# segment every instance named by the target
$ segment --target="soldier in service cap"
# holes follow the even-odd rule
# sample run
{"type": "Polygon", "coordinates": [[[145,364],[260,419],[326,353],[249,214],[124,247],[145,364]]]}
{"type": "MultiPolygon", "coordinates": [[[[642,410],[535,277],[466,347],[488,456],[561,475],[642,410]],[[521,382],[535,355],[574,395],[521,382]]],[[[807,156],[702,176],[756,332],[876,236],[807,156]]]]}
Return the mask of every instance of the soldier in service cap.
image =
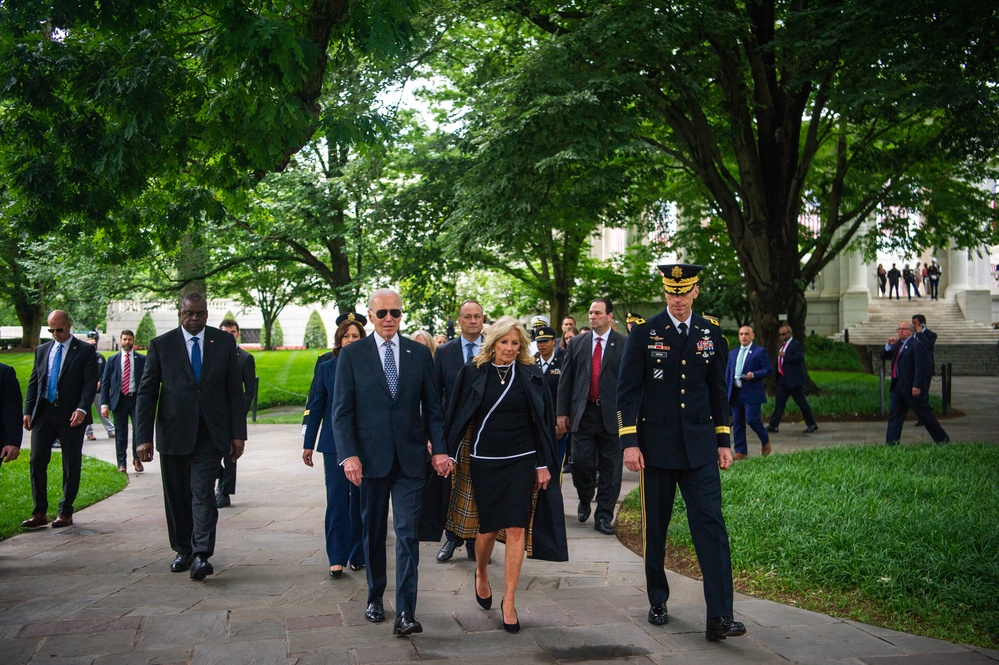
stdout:
{"type": "Polygon", "coordinates": [[[702,266],[686,264],[660,265],[667,307],[647,321],[639,317],[628,337],[620,370],[618,401],[619,434],[627,469],[641,474],[647,591],[650,607],[647,621],[658,626],[668,622],[669,587],[664,569],[666,535],[678,484],[686,504],[689,524],[703,579],[706,608],[706,637],[710,642],[746,634],[744,624],[733,620],[733,589],[729,541],[722,513],[720,473],[732,465],[724,376],[729,348],[717,322],[692,313],[692,306],[699,293],[698,276],[702,266]]]}

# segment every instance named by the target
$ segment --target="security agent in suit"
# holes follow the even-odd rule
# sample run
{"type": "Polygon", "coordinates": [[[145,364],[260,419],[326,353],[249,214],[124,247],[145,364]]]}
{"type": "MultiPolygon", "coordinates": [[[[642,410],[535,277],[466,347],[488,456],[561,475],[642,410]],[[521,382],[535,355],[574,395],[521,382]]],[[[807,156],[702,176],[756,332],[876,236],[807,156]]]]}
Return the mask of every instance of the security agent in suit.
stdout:
{"type": "Polygon", "coordinates": [[[949,443],[949,438],[929,408],[920,397],[927,389],[927,376],[925,367],[928,361],[927,353],[923,344],[914,337],[914,327],[910,321],[901,321],[897,329],[898,336],[889,338],[885,347],[881,353],[882,360],[892,360],[890,392],[890,407],[886,441],[886,445],[898,445],[903,424],[910,408],[914,411],[936,443],[949,443]]]}
{"type": "Polygon", "coordinates": [[[22,395],[15,370],[6,364],[0,363],[0,436],[0,462],[16,460],[19,455],[22,438],[22,395]]]}
{"type": "Polygon", "coordinates": [[[140,462],[150,462],[153,458],[153,432],[160,461],[166,516],[170,545],[177,554],[171,566],[171,572],[182,572],[190,568],[190,579],[201,580],[214,572],[209,560],[214,552],[218,514],[214,496],[214,487],[223,455],[229,451],[236,460],[242,455],[247,435],[244,399],[235,341],[231,335],[206,325],[208,313],[207,302],[202,294],[190,293],[184,297],[179,313],[180,326],[150,341],[143,375],[138,387],[136,432],[140,462]]]}
{"type": "MultiPolygon", "coordinates": [[[[226,319],[220,322],[219,328],[224,332],[231,334],[236,341],[237,345],[236,349],[239,365],[243,390],[245,409],[248,413],[256,394],[255,360],[253,356],[238,346],[240,334],[238,323],[232,319],[226,319]]],[[[231,506],[230,495],[235,493],[236,485],[237,464],[230,454],[226,453],[223,457],[223,463],[219,473],[215,497],[217,509],[231,506]]]]}
{"type": "Polygon", "coordinates": [[[394,290],[377,290],[370,296],[368,317],[374,324],[375,334],[347,346],[338,356],[333,401],[333,431],[338,457],[348,480],[361,488],[361,507],[368,588],[366,619],[372,622],[384,622],[383,594],[387,584],[385,549],[389,503],[391,499],[396,542],[396,619],[392,634],[405,636],[423,631],[415,615],[417,596],[419,555],[417,525],[421,507],[428,439],[432,447],[432,467],[442,477],[450,474],[452,466],[443,437],[443,418],[430,349],[397,333],[402,313],[401,298],[394,290]]]}
{"type": "Polygon", "coordinates": [[[48,330],[54,339],[36,347],[32,373],[29,380],[24,408],[23,427],[31,433],[30,475],[34,506],[32,517],[21,523],[24,528],[35,528],[47,525],[47,471],[53,443],[58,439],[61,443],[63,471],[63,498],[60,503],[58,516],[52,523],[53,528],[72,525],[73,504],[79,489],[82,461],[82,448],[86,424],[92,423],[91,409],[96,394],[99,377],[95,348],[72,336],[72,322],[67,311],[55,310],[48,317],[48,330]]]}
{"type": "MultiPolygon", "coordinates": [[[[134,351],[134,333],[130,330],[123,330],[120,334],[120,351],[112,356],[107,361],[101,381],[100,397],[102,418],[107,418],[109,414],[113,415],[116,428],[116,453],[119,471],[127,472],[127,456],[129,437],[129,418],[134,429],[136,422],[136,396],[138,387],[144,368],[145,356],[134,351]],[[127,384],[125,378],[125,369],[127,365],[128,371],[127,384]]],[[[132,451],[133,465],[136,472],[143,472],[144,468],[137,454],[138,441],[133,431],[132,438],[132,451]]]]}
{"type": "MultiPolygon", "coordinates": [[[[533,330],[534,341],[539,351],[534,355],[536,363],[542,372],[551,395],[553,405],[557,403],[558,386],[561,377],[562,358],[555,349],[559,337],[551,326],[544,326],[533,330]]],[[[566,432],[556,424],[557,453],[556,458],[556,469],[562,472],[565,456],[568,436],[566,432]]],[[[561,477],[558,483],[561,484],[561,477]]]]}
{"type": "MultiPolygon", "coordinates": [[[[99,352],[95,355],[98,363],[98,384],[93,407],[97,407],[101,422],[104,427],[109,439],[116,439],[115,424],[101,411],[101,381],[103,380],[106,364],[105,358],[99,352]]],[[[86,334],[86,342],[91,345],[96,349],[98,344],[100,335],[96,330],[90,331],[86,334]]],[[[93,423],[87,425],[85,433],[86,440],[91,441],[97,440],[94,434],[93,423]]]]}
{"type": "Polygon", "coordinates": [[[768,435],[761,418],[761,405],[767,401],[763,379],[771,374],[772,368],[768,353],[765,349],[752,343],[755,336],[753,329],[749,326],[742,326],[739,330],[740,348],[731,351],[728,360],[725,379],[728,390],[728,400],[731,408],[732,420],[731,431],[735,449],[734,460],[746,458],[748,454],[746,427],[751,427],[760,439],[764,456],[769,455],[772,450],[768,435]]]}
{"type": "Polygon", "coordinates": [[[806,374],[804,366],[805,351],[803,345],[793,338],[791,328],[787,325],[782,325],[779,329],[779,336],[781,340],[781,346],[778,353],[776,395],[775,407],[767,427],[768,432],[777,433],[789,396],[793,397],[801,412],[806,425],[805,434],[817,431],[818,427],[804,393],[804,386],[806,382],[806,374]]]}
{"type": "Polygon", "coordinates": [[[596,491],[597,506],[595,517],[595,529],[607,535],[614,534],[614,509],[620,494],[622,466],[622,452],[615,434],[617,408],[616,404],[619,369],[625,338],[613,329],[613,306],[608,298],[599,298],[590,305],[589,322],[592,330],[571,339],[563,359],[557,401],[557,427],[571,433],[572,460],[571,471],[578,498],[577,519],[584,523],[590,514],[590,504],[596,491]],[[597,368],[594,359],[599,352],[601,358],[597,368]],[[597,381],[592,380],[595,368],[598,372],[597,381]]]}
{"type": "MultiPolygon", "coordinates": [[[[920,398],[927,408],[931,408],[929,404],[929,395],[932,379],[935,374],[935,345],[938,334],[928,328],[925,316],[921,314],[915,314],[912,318],[912,322],[915,332],[913,337],[922,343],[927,352],[926,374],[927,378],[926,389],[921,393],[920,398]]],[[[917,421],[917,425],[922,425],[921,421],[917,421]]]]}
{"type": "MultiPolygon", "coordinates": [[[[441,395],[442,411],[446,413],[452,391],[460,369],[477,354],[483,343],[482,331],[484,323],[484,315],[481,305],[473,300],[465,300],[459,307],[458,324],[461,335],[439,347],[434,357],[436,379],[441,395]]],[[[463,539],[449,531],[445,531],[445,541],[436,556],[436,562],[443,563],[449,561],[453,556],[454,551],[464,544],[468,559],[474,561],[476,557],[474,539],[463,539]]],[[[444,492],[449,492],[450,487],[443,487],[444,492]]]]}
{"type": "Polygon", "coordinates": [[[647,321],[637,321],[626,343],[618,389],[619,435],[624,451],[624,465],[631,471],[640,472],[647,588],[650,607],[647,620],[656,626],[668,623],[669,588],[664,568],[666,536],[678,484],[685,501],[690,529],[703,577],[707,613],[706,638],[712,641],[745,634],[744,624],[733,620],[733,589],[729,541],[722,513],[720,470],[732,466],[724,376],[728,345],[716,322],[692,314],[692,305],[699,293],[697,265],[661,265],[667,308],[647,321]]]}

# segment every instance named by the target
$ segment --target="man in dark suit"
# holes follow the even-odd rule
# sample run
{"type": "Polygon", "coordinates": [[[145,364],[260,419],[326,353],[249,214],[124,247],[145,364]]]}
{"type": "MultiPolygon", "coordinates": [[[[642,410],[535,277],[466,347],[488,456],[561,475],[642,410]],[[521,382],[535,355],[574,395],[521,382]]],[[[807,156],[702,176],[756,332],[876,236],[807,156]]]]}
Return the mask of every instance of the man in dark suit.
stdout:
{"type": "MultiPolygon", "coordinates": [[[[922,343],[927,352],[926,375],[926,389],[921,393],[920,397],[927,409],[931,408],[929,404],[929,396],[932,378],[935,374],[935,345],[937,338],[937,333],[931,330],[927,326],[926,317],[920,313],[912,316],[912,323],[915,331],[914,338],[922,343]]],[[[917,419],[917,425],[922,425],[921,421],[917,419]]]]}
{"type": "Polygon", "coordinates": [[[890,407],[886,441],[886,445],[898,445],[904,421],[911,407],[936,443],[949,443],[949,438],[921,396],[927,389],[927,376],[925,367],[928,361],[927,353],[923,344],[914,337],[914,325],[909,321],[901,321],[897,329],[898,336],[889,338],[880,356],[884,360],[892,359],[890,394],[890,407]]]}
{"type": "Polygon", "coordinates": [[[706,638],[713,641],[745,634],[745,625],[733,620],[733,588],[729,542],[722,511],[720,470],[732,466],[724,374],[728,348],[718,324],[692,313],[692,303],[699,293],[698,276],[701,265],[661,265],[667,308],[647,321],[639,319],[628,339],[622,362],[618,395],[620,435],[625,467],[641,475],[646,580],[650,608],[647,619],[654,625],[667,624],[669,589],[664,566],[666,536],[678,484],[686,505],[689,525],[702,574],[707,613],[706,638]]]}
{"type": "Polygon", "coordinates": [[[136,396],[138,385],[144,370],[145,356],[134,351],[134,333],[130,330],[123,330],[120,334],[120,351],[108,359],[101,382],[100,397],[102,417],[106,418],[112,413],[116,430],[116,455],[120,472],[127,472],[127,457],[129,437],[129,418],[132,424],[132,455],[133,465],[136,472],[143,472],[144,468],[137,454],[138,441],[135,435],[136,415],[136,396]]]}
{"type": "Polygon", "coordinates": [[[6,364],[0,363],[0,436],[0,462],[16,460],[19,455],[22,438],[22,395],[15,370],[6,364]]]}
{"type": "Polygon", "coordinates": [[[800,410],[806,425],[805,434],[817,431],[818,427],[804,393],[804,387],[806,383],[806,372],[804,366],[805,351],[803,345],[793,338],[790,326],[782,325],[779,329],[781,344],[778,354],[776,396],[775,406],[767,428],[768,432],[777,433],[789,395],[793,398],[800,410]]]}
{"type": "MultiPolygon", "coordinates": [[[[477,354],[483,343],[482,331],[484,323],[484,317],[481,305],[473,300],[465,300],[459,307],[458,324],[461,335],[438,348],[434,357],[436,379],[441,395],[442,410],[446,413],[451,391],[455,384],[458,373],[462,366],[477,354]]],[[[450,531],[445,531],[445,540],[436,557],[437,562],[444,563],[451,559],[455,550],[464,543],[468,559],[475,561],[475,546],[474,539],[465,540],[450,531]]]]}
{"type": "Polygon", "coordinates": [[[191,292],[183,298],[179,313],[180,326],[150,341],[144,372],[138,386],[136,436],[140,461],[152,462],[154,423],[156,449],[159,453],[166,516],[170,545],[177,554],[171,566],[172,573],[190,569],[190,579],[201,580],[214,572],[210,559],[214,552],[218,514],[214,496],[214,487],[223,455],[229,451],[236,460],[242,455],[247,437],[245,405],[235,341],[231,335],[207,326],[208,306],[203,295],[191,292]]]}
{"type": "Polygon", "coordinates": [[[72,525],[73,504],[79,489],[82,461],[82,448],[86,424],[92,423],[91,410],[99,381],[96,353],[94,347],[72,336],[72,322],[67,311],[55,310],[48,317],[48,330],[53,339],[35,348],[34,365],[27,389],[23,420],[24,429],[31,431],[30,475],[34,507],[32,517],[21,523],[24,528],[35,528],[47,525],[47,471],[53,443],[58,439],[61,445],[63,470],[63,496],[57,517],[52,523],[53,528],[72,525]]]}
{"type": "MultiPolygon", "coordinates": [[[[239,363],[245,410],[249,411],[256,393],[255,361],[253,356],[240,348],[238,344],[240,335],[238,323],[232,319],[225,319],[220,322],[220,330],[232,335],[237,344],[236,350],[239,363]]],[[[231,506],[230,494],[235,494],[237,466],[236,460],[227,452],[223,457],[223,464],[219,474],[219,480],[215,496],[217,509],[231,506]]]]}
{"type": "Polygon", "coordinates": [[[617,426],[616,392],[621,358],[626,338],[612,329],[613,307],[609,298],[599,298],[591,304],[589,311],[590,331],[572,338],[563,357],[557,401],[557,428],[570,432],[572,462],[571,472],[579,500],[576,518],[584,523],[591,513],[591,502],[596,491],[597,504],[594,529],[609,536],[615,533],[613,523],[615,506],[620,494],[622,466],[622,450],[615,434],[617,426]]]}
{"type": "MultiPolygon", "coordinates": [[[[98,352],[96,356],[98,364],[98,384],[93,407],[97,408],[100,419],[109,439],[116,439],[115,424],[101,411],[101,382],[103,379],[106,363],[104,356],[98,352]]],[[[96,349],[98,345],[100,335],[96,330],[90,331],[86,334],[86,342],[96,349]]],[[[93,441],[97,438],[94,436],[93,423],[87,425],[85,432],[85,437],[87,441],[93,441]]]]}
{"type": "Polygon", "coordinates": [[[892,290],[895,292],[896,299],[900,299],[899,284],[899,280],[901,276],[901,272],[897,268],[896,264],[892,263],[892,269],[888,271],[887,276],[889,284],[888,298],[891,299],[892,290]]]}
{"type": "Polygon", "coordinates": [[[433,451],[432,464],[438,475],[447,476],[453,468],[443,440],[443,419],[430,349],[397,333],[402,314],[401,297],[394,291],[383,288],[370,296],[368,317],[377,333],[346,346],[339,354],[333,399],[333,429],[338,458],[348,480],[361,488],[361,506],[368,589],[366,620],[373,622],[385,621],[382,597],[387,584],[385,543],[390,499],[396,539],[396,619],[392,634],[409,635],[423,631],[415,615],[418,581],[419,546],[417,528],[422,498],[428,440],[433,451]]]}
{"type": "Polygon", "coordinates": [[[767,457],[772,451],[768,434],[762,422],[761,413],[761,405],[767,401],[764,380],[773,371],[767,350],[752,343],[756,335],[750,326],[742,326],[739,331],[740,348],[730,352],[725,377],[732,417],[731,431],[735,449],[734,460],[745,459],[748,455],[747,426],[757,434],[761,442],[763,455],[767,457]]]}

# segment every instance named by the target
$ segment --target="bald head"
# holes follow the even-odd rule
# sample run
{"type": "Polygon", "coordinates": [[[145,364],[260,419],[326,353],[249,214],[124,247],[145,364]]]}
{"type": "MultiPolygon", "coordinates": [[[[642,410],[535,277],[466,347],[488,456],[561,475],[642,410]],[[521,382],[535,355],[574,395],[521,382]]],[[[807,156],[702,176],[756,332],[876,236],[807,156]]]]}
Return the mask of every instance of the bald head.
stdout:
{"type": "Polygon", "coordinates": [[[70,316],[66,311],[60,310],[53,310],[49,315],[47,320],[48,326],[48,330],[54,340],[59,343],[67,341],[72,335],[72,322],[70,316]]]}

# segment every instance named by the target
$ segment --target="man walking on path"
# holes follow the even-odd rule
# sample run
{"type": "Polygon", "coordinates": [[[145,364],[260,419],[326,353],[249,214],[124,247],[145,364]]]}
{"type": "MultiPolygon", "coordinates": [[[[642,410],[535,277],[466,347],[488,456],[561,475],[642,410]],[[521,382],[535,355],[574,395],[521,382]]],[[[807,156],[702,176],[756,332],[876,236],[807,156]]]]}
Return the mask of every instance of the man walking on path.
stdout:
{"type": "Polygon", "coordinates": [[[734,459],[739,460],[748,457],[747,427],[752,429],[760,439],[763,456],[769,455],[772,449],[768,434],[762,422],[761,407],[767,400],[764,383],[764,379],[772,373],[772,366],[767,351],[762,347],[752,344],[755,337],[753,329],[749,326],[742,326],[739,331],[740,348],[730,352],[727,365],[725,378],[732,417],[732,436],[735,450],[734,459]]]}
{"type": "Polygon", "coordinates": [[[890,407],[886,441],[886,445],[898,445],[904,421],[911,407],[936,443],[949,443],[949,437],[926,404],[922,401],[921,396],[927,389],[926,365],[928,361],[925,346],[914,336],[914,327],[911,321],[901,321],[897,329],[898,336],[889,338],[885,347],[881,353],[882,360],[892,359],[890,393],[890,407]]]}
{"type": "Polygon", "coordinates": [[[778,353],[776,395],[775,406],[767,428],[768,432],[777,433],[789,396],[793,398],[801,412],[806,425],[805,434],[817,431],[818,427],[804,393],[804,387],[806,383],[806,372],[804,367],[805,351],[803,344],[793,338],[791,328],[787,325],[782,325],[779,329],[779,336],[781,340],[781,346],[778,353]]]}
{"type": "MultiPolygon", "coordinates": [[[[132,330],[123,330],[120,335],[120,351],[108,359],[101,382],[100,397],[102,417],[107,418],[109,414],[113,414],[117,437],[115,442],[118,467],[120,472],[127,472],[127,467],[130,419],[134,430],[136,423],[136,396],[139,382],[144,370],[145,356],[134,351],[134,335],[132,330]]],[[[133,466],[136,472],[143,472],[144,468],[137,454],[138,441],[133,430],[132,435],[132,454],[133,466]]]]}

